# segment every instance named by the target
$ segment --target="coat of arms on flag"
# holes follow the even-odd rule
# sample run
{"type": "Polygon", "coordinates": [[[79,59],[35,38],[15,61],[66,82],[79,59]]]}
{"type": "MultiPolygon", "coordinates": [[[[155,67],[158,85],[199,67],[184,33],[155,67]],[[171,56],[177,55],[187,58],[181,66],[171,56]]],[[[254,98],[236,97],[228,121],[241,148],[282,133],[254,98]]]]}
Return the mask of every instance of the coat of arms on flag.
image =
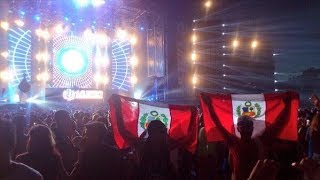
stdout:
{"type": "Polygon", "coordinates": [[[219,132],[215,122],[219,121],[225,130],[229,133],[240,137],[239,133],[235,128],[239,117],[245,115],[254,118],[254,123],[253,121],[254,128],[252,136],[257,136],[265,133],[277,138],[285,140],[291,140],[295,141],[297,138],[297,115],[299,104],[299,95],[295,92],[289,92],[258,94],[214,94],[202,93],[200,100],[203,113],[204,123],[207,137],[209,142],[214,141],[220,141],[224,139],[219,132]]]}
{"type": "Polygon", "coordinates": [[[149,105],[143,104],[139,104],[139,114],[138,133],[139,137],[145,130],[150,122],[154,120],[158,120],[162,122],[166,127],[168,129],[170,129],[171,116],[169,111],[168,107],[164,108],[151,106],[149,105]]]}
{"type": "Polygon", "coordinates": [[[156,103],[152,103],[114,94],[109,98],[110,112],[110,120],[114,136],[117,146],[121,149],[127,148],[135,144],[146,129],[151,121],[158,120],[162,122],[166,126],[171,145],[173,147],[179,147],[184,148],[191,152],[195,152],[197,144],[198,126],[198,115],[197,108],[193,106],[183,105],[176,105],[156,103]]]}
{"type": "MultiPolygon", "coordinates": [[[[254,124],[254,130],[252,136],[254,137],[261,134],[264,131],[265,127],[265,120],[266,104],[265,99],[263,94],[249,94],[245,95],[233,94],[231,96],[232,101],[233,113],[233,123],[236,124],[239,117],[244,115],[249,116],[255,119],[254,124]]],[[[235,131],[236,135],[240,137],[239,131],[235,131]]]]}

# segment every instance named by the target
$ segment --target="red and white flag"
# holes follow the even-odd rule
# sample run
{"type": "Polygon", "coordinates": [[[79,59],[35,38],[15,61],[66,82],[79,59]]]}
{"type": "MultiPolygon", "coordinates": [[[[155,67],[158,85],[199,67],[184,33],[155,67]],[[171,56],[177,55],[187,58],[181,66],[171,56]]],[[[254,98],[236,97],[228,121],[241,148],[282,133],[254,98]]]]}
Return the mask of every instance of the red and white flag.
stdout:
{"type": "Polygon", "coordinates": [[[114,94],[109,98],[110,114],[110,120],[114,136],[117,146],[121,149],[127,148],[136,142],[146,129],[149,123],[154,120],[160,120],[167,128],[170,140],[173,144],[171,145],[178,147],[182,147],[191,152],[195,152],[197,143],[198,125],[198,113],[197,108],[193,106],[171,105],[147,102],[114,94]]]}
{"type": "Polygon", "coordinates": [[[266,133],[276,138],[293,141],[297,140],[297,122],[299,102],[299,95],[294,92],[285,92],[283,93],[251,94],[212,94],[202,93],[200,98],[206,134],[208,142],[217,141],[222,141],[223,139],[219,130],[213,120],[213,118],[217,118],[216,121],[219,121],[224,128],[230,133],[240,137],[239,131],[235,130],[237,122],[239,116],[246,115],[255,118],[254,125],[253,137],[266,133]]]}

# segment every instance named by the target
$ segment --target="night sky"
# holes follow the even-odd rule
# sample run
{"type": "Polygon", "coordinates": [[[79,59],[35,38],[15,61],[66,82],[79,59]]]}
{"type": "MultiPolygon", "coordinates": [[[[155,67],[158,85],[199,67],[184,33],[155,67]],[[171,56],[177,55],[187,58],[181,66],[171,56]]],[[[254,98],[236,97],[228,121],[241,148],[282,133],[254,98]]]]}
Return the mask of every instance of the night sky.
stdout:
{"type": "MultiPolygon", "coordinates": [[[[273,40],[274,48],[275,53],[280,54],[274,58],[276,65],[276,71],[282,73],[293,73],[300,72],[311,67],[320,68],[320,20],[319,22],[320,14],[320,5],[319,1],[298,0],[284,1],[280,0],[272,3],[270,14],[274,20],[265,25],[273,28],[270,32],[273,40]]],[[[286,79],[286,76],[278,78],[282,78],[286,79]]]]}
{"type": "Polygon", "coordinates": [[[275,54],[277,54],[274,58],[276,70],[275,71],[282,74],[275,77],[280,80],[285,80],[292,76],[299,75],[302,71],[311,67],[320,68],[320,1],[312,0],[226,0],[224,1],[216,1],[217,5],[216,9],[213,9],[211,15],[225,16],[232,20],[237,10],[235,22],[240,23],[249,20],[254,20],[258,24],[257,29],[265,35],[271,41],[275,54]],[[219,8],[219,3],[225,3],[223,7],[219,8]]]}

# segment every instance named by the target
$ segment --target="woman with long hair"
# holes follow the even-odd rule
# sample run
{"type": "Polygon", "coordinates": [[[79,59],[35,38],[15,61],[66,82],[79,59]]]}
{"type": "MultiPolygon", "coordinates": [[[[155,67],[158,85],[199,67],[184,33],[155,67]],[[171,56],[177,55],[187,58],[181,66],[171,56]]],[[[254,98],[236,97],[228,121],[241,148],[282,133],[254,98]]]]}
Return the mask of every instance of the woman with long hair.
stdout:
{"type": "Polygon", "coordinates": [[[29,138],[27,146],[27,152],[17,156],[16,161],[21,162],[39,171],[43,176],[45,180],[55,180],[66,179],[67,175],[65,170],[60,156],[57,152],[55,148],[55,142],[51,131],[48,127],[41,125],[36,125],[30,129],[29,134],[29,138]]]}

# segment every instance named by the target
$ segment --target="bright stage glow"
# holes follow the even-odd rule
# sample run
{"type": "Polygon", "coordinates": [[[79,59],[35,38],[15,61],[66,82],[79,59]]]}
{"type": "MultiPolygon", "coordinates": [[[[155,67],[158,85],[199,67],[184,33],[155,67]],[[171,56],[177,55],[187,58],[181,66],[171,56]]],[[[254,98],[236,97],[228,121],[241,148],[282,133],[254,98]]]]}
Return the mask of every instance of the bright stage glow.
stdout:
{"type": "Polygon", "coordinates": [[[46,82],[50,79],[50,75],[46,72],[42,73],[42,81],[45,82],[46,82]]]}
{"type": "Polygon", "coordinates": [[[194,44],[197,40],[197,37],[194,33],[192,36],[192,41],[194,44]]]}
{"type": "Polygon", "coordinates": [[[42,35],[42,29],[38,28],[40,29],[36,29],[35,32],[37,36],[41,37],[42,35]]]}
{"type": "Polygon", "coordinates": [[[99,84],[97,85],[101,84],[105,85],[109,83],[109,79],[106,75],[96,74],[94,77],[94,82],[95,80],[96,84],[99,84]]]}
{"type": "Polygon", "coordinates": [[[51,76],[47,73],[49,72],[41,72],[43,73],[39,73],[36,77],[37,80],[40,81],[45,82],[49,81],[50,77],[51,76]]]}
{"type": "Polygon", "coordinates": [[[30,98],[29,97],[26,101],[27,103],[40,104],[44,104],[45,102],[45,100],[38,99],[40,98],[39,95],[35,95],[37,96],[34,96],[30,98]]]}
{"type": "Polygon", "coordinates": [[[47,30],[43,30],[39,28],[40,29],[38,29],[35,31],[37,36],[40,38],[47,39],[45,40],[49,39],[50,35],[48,31],[47,30]]]}
{"type": "Polygon", "coordinates": [[[2,29],[6,30],[5,31],[9,30],[9,23],[5,21],[2,21],[0,25],[2,29]]]}
{"type": "Polygon", "coordinates": [[[95,8],[96,7],[100,6],[106,3],[105,2],[104,0],[92,0],[92,4],[95,8]]]}
{"type": "Polygon", "coordinates": [[[133,85],[137,84],[138,80],[136,76],[134,74],[131,78],[131,82],[133,85]]]}
{"type": "Polygon", "coordinates": [[[54,29],[57,34],[60,34],[64,32],[64,29],[62,24],[59,24],[55,26],[54,29]]]}
{"type": "Polygon", "coordinates": [[[194,51],[191,55],[191,59],[192,61],[196,61],[197,57],[196,53],[194,51]]]}
{"type": "Polygon", "coordinates": [[[238,40],[234,40],[232,44],[233,48],[237,48],[239,45],[239,41],[238,40]]]}
{"type": "Polygon", "coordinates": [[[102,78],[100,74],[96,74],[95,76],[94,74],[94,81],[98,84],[99,84],[102,78]]]}
{"type": "Polygon", "coordinates": [[[135,90],[134,94],[134,98],[137,99],[141,99],[142,97],[143,91],[139,89],[137,90],[135,90]]]}
{"type": "Polygon", "coordinates": [[[22,27],[24,26],[24,22],[21,20],[16,20],[14,21],[17,26],[22,27]]]}
{"type": "Polygon", "coordinates": [[[194,74],[192,78],[192,84],[195,85],[197,84],[198,80],[197,76],[194,74]]]}
{"type": "Polygon", "coordinates": [[[134,46],[135,44],[136,46],[137,40],[136,36],[132,36],[130,40],[130,44],[134,46]]]}
{"type": "Polygon", "coordinates": [[[13,99],[14,104],[15,103],[20,102],[20,96],[18,94],[14,94],[13,99]]]}
{"type": "Polygon", "coordinates": [[[6,51],[5,51],[1,53],[1,56],[5,58],[7,58],[9,55],[10,54],[6,51]]]}
{"type": "Polygon", "coordinates": [[[47,52],[42,52],[44,53],[40,53],[36,54],[36,60],[40,62],[40,61],[47,62],[49,60],[50,56],[47,52]]]}
{"type": "Polygon", "coordinates": [[[37,61],[41,61],[42,59],[42,55],[43,54],[40,53],[36,54],[36,59],[37,61]]]}
{"type": "Polygon", "coordinates": [[[50,35],[48,31],[46,30],[44,31],[43,32],[42,37],[47,40],[48,39],[50,38],[50,35]]]}
{"type": "Polygon", "coordinates": [[[212,5],[212,1],[211,0],[207,0],[204,5],[206,8],[210,8],[212,5]]]}
{"type": "Polygon", "coordinates": [[[136,67],[138,64],[138,60],[136,56],[132,56],[130,60],[132,67],[136,67]]]}
{"type": "Polygon", "coordinates": [[[126,30],[119,29],[118,31],[117,29],[116,36],[117,38],[121,40],[122,40],[122,41],[127,39],[128,34],[126,30]]]}
{"type": "Polygon", "coordinates": [[[4,81],[9,81],[13,79],[13,73],[9,70],[5,70],[1,72],[0,73],[0,79],[4,81]]]}
{"type": "Polygon", "coordinates": [[[95,63],[97,67],[107,67],[108,65],[108,59],[106,59],[103,57],[97,57],[99,58],[95,58],[95,63]]]}
{"type": "Polygon", "coordinates": [[[97,44],[103,46],[108,44],[109,42],[109,38],[106,34],[102,33],[98,33],[97,35],[96,33],[96,40],[97,44]]]}
{"type": "Polygon", "coordinates": [[[61,72],[62,73],[68,76],[81,76],[86,73],[86,71],[88,67],[88,58],[85,53],[81,50],[74,48],[65,48],[67,49],[62,49],[58,54],[58,67],[61,72]]]}
{"type": "Polygon", "coordinates": [[[83,37],[89,39],[93,38],[94,35],[91,29],[89,29],[89,28],[85,30],[83,34],[83,37]]]}
{"type": "Polygon", "coordinates": [[[253,49],[257,48],[258,44],[258,41],[254,40],[253,40],[251,44],[251,48],[253,49]]]}
{"type": "Polygon", "coordinates": [[[39,81],[41,81],[42,77],[41,74],[42,76],[41,72],[40,74],[37,74],[36,79],[39,81]]]}

